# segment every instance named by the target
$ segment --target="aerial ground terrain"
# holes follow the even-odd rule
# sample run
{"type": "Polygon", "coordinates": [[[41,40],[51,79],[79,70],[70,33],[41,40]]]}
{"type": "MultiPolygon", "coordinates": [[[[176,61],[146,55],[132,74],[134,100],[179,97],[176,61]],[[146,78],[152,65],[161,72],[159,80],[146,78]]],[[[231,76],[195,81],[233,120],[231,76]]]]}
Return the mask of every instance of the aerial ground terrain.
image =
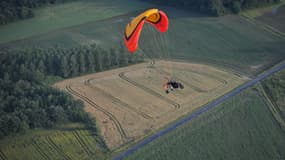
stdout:
{"type": "MultiPolygon", "coordinates": [[[[78,76],[60,77],[48,85],[65,93],[82,102],[87,113],[94,118],[99,135],[82,123],[69,122],[52,128],[37,128],[25,131],[25,133],[12,134],[0,140],[0,160],[28,159],[43,160],[67,160],[112,159],[128,150],[171,125],[201,109],[206,105],[229,93],[277,65],[285,63],[285,41],[284,14],[285,8],[283,0],[280,4],[242,11],[238,16],[232,14],[219,17],[214,17],[165,6],[161,7],[169,16],[170,22],[168,32],[162,35],[151,26],[147,24],[142,32],[138,51],[134,54],[145,57],[145,61],[123,67],[116,66],[99,72],[81,72],[78,76]],[[164,91],[162,85],[169,77],[184,84],[184,90],[176,90],[167,95],[164,91]]],[[[250,87],[190,121],[177,127],[172,131],[148,143],[124,158],[137,160],[141,159],[158,160],[188,159],[203,160],[230,159],[234,160],[245,159],[259,160],[278,159],[285,159],[285,135],[284,68],[281,71],[250,87]]],[[[29,19],[17,21],[0,26],[0,51],[39,48],[46,50],[57,48],[71,49],[75,47],[97,45],[108,51],[112,49],[118,52],[125,52],[123,40],[123,31],[127,23],[136,15],[147,8],[159,7],[147,2],[128,0],[100,0],[94,1],[84,0],[51,5],[35,8],[35,17],[29,19]]],[[[66,68],[73,67],[68,63],[66,68]]]]}
{"type": "Polygon", "coordinates": [[[85,110],[96,117],[97,122],[107,144],[111,148],[115,148],[126,143],[138,140],[153,132],[202,105],[207,103],[241,84],[246,80],[239,76],[208,65],[180,62],[157,61],[153,66],[147,63],[140,64],[123,68],[84,76],[63,81],[55,84],[55,86],[68,92],[76,98],[83,100],[86,106],[85,110]],[[163,81],[170,75],[169,71],[173,73],[174,78],[183,83],[185,87],[183,90],[174,92],[170,94],[165,94],[162,87],[163,81]]]}

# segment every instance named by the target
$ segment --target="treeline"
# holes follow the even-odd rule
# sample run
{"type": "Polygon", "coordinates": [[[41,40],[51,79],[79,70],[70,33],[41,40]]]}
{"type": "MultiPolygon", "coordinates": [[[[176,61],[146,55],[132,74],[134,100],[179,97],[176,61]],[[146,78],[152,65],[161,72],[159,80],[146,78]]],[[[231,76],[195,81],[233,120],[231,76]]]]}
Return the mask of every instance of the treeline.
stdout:
{"type": "Polygon", "coordinates": [[[239,13],[241,10],[246,9],[255,8],[259,7],[273,3],[278,3],[281,1],[279,0],[174,0],[176,1],[170,0],[155,0],[157,1],[149,0],[144,0],[142,1],[147,1],[152,3],[156,3],[162,5],[167,5],[176,7],[180,7],[194,11],[197,11],[217,16],[223,15],[229,13],[239,13]]]}
{"type": "Polygon", "coordinates": [[[47,77],[58,76],[65,78],[93,72],[100,71],[119,66],[123,66],[142,61],[142,58],[137,56],[128,54],[123,49],[115,50],[116,49],[105,50],[95,45],[87,46],[69,49],[55,48],[43,49],[37,48],[22,50],[8,50],[0,52],[0,139],[12,133],[24,132],[29,129],[38,128],[48,128],[68,122],[83,122],[91,128],[96,131],[94,120],[83,110],[83,102],[75,100],[67,94],[53,88],[46,83],[47,77]]]}
{"type": "Polygon", "coordinates": [[[69,0],[1,0],[0,3],[0,25],[3,24],[20,19],[22,19],[29,18],[34,16],[34,13],[32,9],[37,7],[42,6],[46,4],[55,4],[53,3],[67,1],[69,0]]]}

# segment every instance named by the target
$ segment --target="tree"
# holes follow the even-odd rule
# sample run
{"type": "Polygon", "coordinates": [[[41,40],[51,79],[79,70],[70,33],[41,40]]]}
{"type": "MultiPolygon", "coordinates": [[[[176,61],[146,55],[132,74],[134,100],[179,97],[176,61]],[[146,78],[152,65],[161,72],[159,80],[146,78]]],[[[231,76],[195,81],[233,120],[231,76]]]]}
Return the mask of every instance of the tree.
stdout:
{"type": "Polygon", "coordinates": [[[69,77],[70,75],[70,71],[71,73],[68,59],[68,55],[63,55],[62,58],[60,70],[61,70],[61,76],[65,78],[69,77]]]}
{"type": "Polygon", "coordinates": [[[120,66],[124,66],[124,65],[128,64],[128,56],[125,50],[124,51],[124,47],[121,43],[121,45],[118,51],[118,57],[119,55],[118,61],[119,59],[119,64],[120,66]]]}
{"type": "Polygon", "coordinates": [[[87,60],[88,64],[87,62],[88,66],[87,69],[88,67],[87,71],[89,72],[91,72],[95,71],[95,65],[96,67],[94,56],[88,49],[87,54],[87,60]]]}
{"type": "Polygon", "coordinates": [[[233,12],[237,14],[238,13],[240,12],[241,8],[240,2],[235,0],[235,1],[232,2],[232,8],[233,12]]]}
{"type": "Polygon", "coordinates": [[[81,74],[86,72],[86,63],[85,56],[85,52],[79,52],[79,62],[80,60],[79,64],[80,68],[80,72],[81,74]]]}
{"type": "Polygon", "coordinates": [[[41,73],[46,73],[46,67],[43,61],[44,60],[40,60],[37,67],[39,71],[43,72],[41,73]]]}
{"type": "Polygon", "coordinates": [[[103,61],[102,50],[99,46],[99,48],[96,49],[98,50],[94,50],[92,51],[95,59],[96,66],[96,70],[98,71],[102,71],[103,69],[103,61]]]}
{"type": "Polygon", "coordinates": [[[78,75],[79,67],[77,60],[77,57],[75,53],[73,53],[70,58],[70,63],[71,75],[73,76],[77,76],[78,75]]]}
{"type": "Polygon", "coordinates": [[[112,66],[117,66],[120,62],[124,65],[128,64],[128,53],[122,49],[121,52],[117,52],[113,49],[108,51],[95,45],[85,47],[78,47],[66,49],[56,47],[47,49],[32,48],[20,50],[1,50],[0,67],[0,138],[15,133],[25,132],[27,129],[40,128],[48,128],[68,122],[81,122],[88,126],[95,132],[97,132],[94,121],[84,110],[83,103],[74,99],[69,95],[63,92],[57,90],[48,85],[47,81],[47,77],[59,76],[66,78],[79,75],[79,73],[85,73],[96,70],[100,71],[108,68],[112,66]],[[121,59],[119,59],[119,53],[122,54],[121,59]]]}
{"type": "Polygon", "coordinates": [[[104,63],[103,62],[104,66],[104,69],[106,69],[110,68],[111,64],[111,60],[110,53],[106,51],[103,51],[101,54],[103,55],[103,59],[102,59],[104,63]]]}
{"type": "Polygon", "coordinates": [[[112,48],[110,49],[110,53],[111,65],[113,66],[117,66],[119,63],[119,59],[118,52],[114,51],[116,50],[112,48]]]}

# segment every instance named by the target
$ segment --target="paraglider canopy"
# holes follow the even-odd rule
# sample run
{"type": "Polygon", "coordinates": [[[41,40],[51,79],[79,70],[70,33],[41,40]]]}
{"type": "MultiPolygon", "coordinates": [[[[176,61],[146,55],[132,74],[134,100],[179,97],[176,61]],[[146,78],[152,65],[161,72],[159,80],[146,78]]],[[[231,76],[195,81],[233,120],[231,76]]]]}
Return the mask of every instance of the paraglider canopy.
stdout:
{"type": "Polygon", "coordinates": [[[147,22],[151,24],[161,32],[166,32],[168,29],[168,18],[166,14],[162,11],[157,9],[150,9],[142,13],[133,19],[132,20],[132,21],[128,23],[125,29],[124,38],[124,40],[129,52],[133,53],[137,50],[138,46],[138,42],[142,28],[144,24],[144,22],[147,22]]]}

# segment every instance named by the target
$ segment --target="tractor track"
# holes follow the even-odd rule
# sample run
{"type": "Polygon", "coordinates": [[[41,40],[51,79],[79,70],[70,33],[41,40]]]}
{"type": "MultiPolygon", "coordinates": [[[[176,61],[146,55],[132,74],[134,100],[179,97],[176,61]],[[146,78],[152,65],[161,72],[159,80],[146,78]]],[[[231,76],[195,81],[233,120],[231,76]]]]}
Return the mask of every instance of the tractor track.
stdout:
{"type": "MultiPolygon", "coordinates": [[[[199,92],[209,92],[206,90],[204,90],[195,86],[196,85],[193,85],[187,82],[177,78],[174,79],[178,79],[176,80],[180,81],[184,84],[186,84],[186,85],[191,87],[194,91],[199,92]]],[[[168,72],[161,69],[159,69],[155,67],[154,69],[161,74],[165,74],[170,76],[171,74],[168,72]]]]}
{"type": "MultiPolygon", "coordinates": [[[[179,70],[191,72],[197,74],[201,75],[214,79],[218,81],[224,85],[227,85],[228,83],[227,81],[219,77],[206,73],[196,71],[188,69],[181,69],[179,70]]],[[[178,80],[182,82],[182,83],[187,85],[191,87],[191,88],[197,92],[210,92],[216,89],[217,87],[207,90],[204,90],[200,88],[196,87],[196,86],[189,83],[180,79],[176,79],[178,80]]],[[[171,74],[161,69],[159,69],[155,67],[156,70],[160,73],[164,74],[171,75],[171,74]]]]}
{"type": "Polygon", "coordinates": [[[0,159],[3,160],[8,160],[8,159],[4,153],[0,150],[0,159]]]}
{"type": "Polygon", "coordinates": [[[87,97],[79,93],[72,89],[70,85],[68,85],[67,87],[66,85],[66,90],[70,93],[80,98],[89,104],[94,108],[100,111],[109,117],[110,120],[113,121],[123,141],[125,141],[127,138],[126,134],[120,123],[116,117],[112,114],[97,104],[95,103],[87,97]]]}
{"type": "Polygon", "coordinates": [[[154,134],[150,136],[121,153],[113,158],[113,160],[121,160],[125,158],[134,152],[145,146],[150,143],[167,134],[176,129],[180,126],[191,121],[192,121],[201,115],[209,111],[218,106],[227,100],[237,95],[243,91],[253,86],[259,82],[279,71],[285,68],[285,63],[283,60],[283,62],[260,74],[258,76],[242,85],[236,88],[222,96],[215,100],[199,108],[198,110],[179,120],[169,126],[154,134]]]}
{"type": "Polygon", "coordinates": [[[225,85],[229,83],[225,80],[217,76],[210,74],[197,71],[196,71],[189,69],[181,69],[179,70],[191,72],[196,74],[201,75],[208,77],[209,77],[218,81],[224,84],[225,85]]]}
{"type": "Polygon", "coordinates": [[[172,100],[167,98],[156,92],[136,82],[130,79],[123,74],[126,72],[120,72],[118,76],[122,79],[128,82],[134,86],[139,88],[152,95],[162,100],[168,102],[166,103],[172,104],[175,108],[179,109],[180,108],[180,104],[179,104],[172,100]]]}
{"type": "MultiPolygon", "coordinates": [[[[83,131],[85,131],[89,132],[89,130],[79,130],[75,131],[80,135],[83,135],[81,136],[80,136],[83,141],[85,142],[86,146],[90,146],[88,147],[92,154],[93,154],[92,150],[94,150],[94,143],[92,141],[91,142],[89,138],[86,138],[89,136],[84,134],[87,134],[83,131]]],[[[94,138],[97,143],[96,137],[94,137],[94,138]]],[[[93,136],[92,137],[93,139],[93,136]]]]}
{"type": "Polygon", "coordinates": [[[267,24],[257,20],[255,18],[251,18],[245,15],[241,15],[240,17],[242,18],[249,23],[250,23],[256,26],[265,31],[270,33],[275,36],[282,39],[285,39],[285,33],[284,33],[281,31],[267,24]]]}
{"type": "Polygon", "coordinates": [[[39,145],[34,138],[33,140],[32,138],[33,145],[36,151],[46,160],[50,160],[49,156],[41,149],[39,145]]]}
{"type": "Polygon", "coordinates": [[[72,133],[80,145],[83,149],[87,155],[92,155],[92,153],[89,148],[84,141],[76,131],[72,131],[72,133]]]}
{"type": "Polygon", "coordinates": [[[61,155],[62,155],[65,160],[71,160],[71,157],[65,153],[64,152],[62,148],[61,148],[56,144],[55,143],[50,137],[47,137],[46,139],[49,145],[57,151],[55,152],[57,152],[61,155]]]}
{"type": "Polygon", "coordinates": [[[99,91],[106,97],[108,97],[108,98],[113,100],[113,102],[115,102],[124,107],[125,107],[130,110],[141,116],[146,119],[153,119],[153,117],[152,117],[147,114],[142,112],[128,104],[119,99],[120,98],[115,97],[109,93],[102,89],[91,84],[90,81],[94,79],[89,79],[83,83],[85,83],[85,85],[89,86],[89,87],[99,91]]]}

